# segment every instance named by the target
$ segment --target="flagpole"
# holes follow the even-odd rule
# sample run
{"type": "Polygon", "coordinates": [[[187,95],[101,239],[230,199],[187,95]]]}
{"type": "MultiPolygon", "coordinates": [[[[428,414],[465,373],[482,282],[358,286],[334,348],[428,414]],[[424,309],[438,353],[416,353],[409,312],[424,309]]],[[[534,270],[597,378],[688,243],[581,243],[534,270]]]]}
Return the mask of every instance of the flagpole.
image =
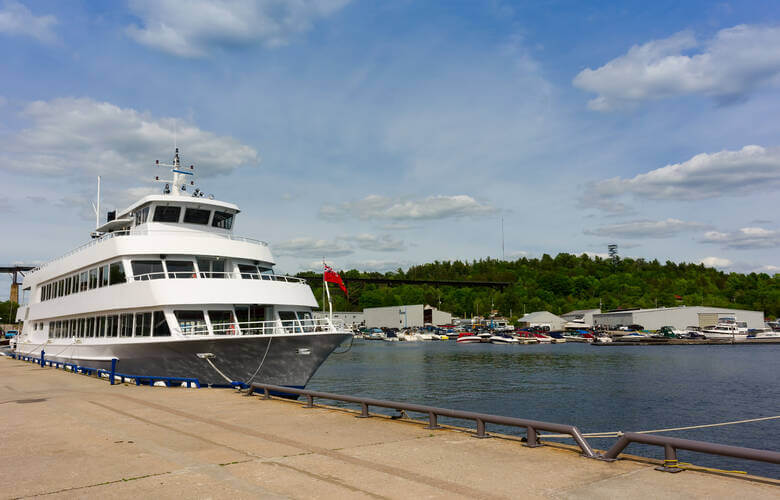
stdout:
{"type": "MultiPolygon", "coordinates": [[[[329,315],[331,323],[333,322],[333,315],[331,297],[329,292],[329,288],[326,281],[325,280],[325,271],[323,267],[323,280],[325,287],[325,289],[327,294],[329,309],[329,315]]],[[[323,260],[323,264],[324,266],[324,262],[323,260]]]]}

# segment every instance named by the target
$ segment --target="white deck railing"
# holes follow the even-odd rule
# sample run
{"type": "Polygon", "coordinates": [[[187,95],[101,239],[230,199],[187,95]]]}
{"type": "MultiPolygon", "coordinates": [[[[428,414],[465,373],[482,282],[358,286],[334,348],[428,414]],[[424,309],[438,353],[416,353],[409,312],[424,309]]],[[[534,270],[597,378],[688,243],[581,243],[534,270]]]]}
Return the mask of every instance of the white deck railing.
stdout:
{"type": "MultiPolygon", "coordinates": [[[[185,272],[167,272],[167,279],[239,279],[269,281],[276,281],[292,283],[306,283],[306,279],[291,276],[260,273],[234,272],[202,272],[189,271],[185,272]]],[[[156,272],[134,275],[131,277],[133,281],[144,281],[162,279],[166,279],[166,272],[156,272]]]]}
{"type": "Polygon", "coordinates": [[[104,234],[64,254],[34,268],[27,274],[32,274],[54,263],[81,251],[108,240],[122,236],[148,236],[166,234],[171,234],[184,235],[191,234],[200,237],[208,237],[221,238],[249,243],[267,247],[267,242],[251,238],[227,234],[214,233],[206,231],[197,232],[191,231],[157,231],[139,230],[137,227],[130,230],[118,231],[104,234]]]}
{"type": "Polygon", "coordinates": [[[296,320],[283,320],[261,321],[212,323],[211,332],[206,324],[202,323],[190,326],[179,326],[179,332],[187,336],[210,335],[212,331],[214,335],[258,335],[281,334],[298,334],[324,332],[335,332],[339,329],[327,318],[320,318],[316,319],[296,320]]]}

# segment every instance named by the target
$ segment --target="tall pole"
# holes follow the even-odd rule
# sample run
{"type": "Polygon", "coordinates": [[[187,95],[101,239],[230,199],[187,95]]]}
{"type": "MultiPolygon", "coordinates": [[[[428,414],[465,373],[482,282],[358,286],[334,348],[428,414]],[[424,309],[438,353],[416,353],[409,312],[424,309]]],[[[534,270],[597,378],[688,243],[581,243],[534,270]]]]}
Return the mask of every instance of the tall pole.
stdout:
{"type": "Polygon", "coordinates": [[[97,178],[97,190],[96,213],[96,230],[100,225],[100,188],[101,178],[99,175],[97,178]]]}

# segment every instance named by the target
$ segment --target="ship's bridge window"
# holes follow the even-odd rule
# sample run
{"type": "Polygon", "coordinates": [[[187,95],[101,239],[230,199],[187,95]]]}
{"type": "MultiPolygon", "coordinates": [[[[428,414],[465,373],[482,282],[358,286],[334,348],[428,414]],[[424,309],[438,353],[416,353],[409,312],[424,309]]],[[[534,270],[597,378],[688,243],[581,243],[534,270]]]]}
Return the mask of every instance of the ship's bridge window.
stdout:
{"type": "Polygon", "coordinates": [[[135,313],[135,337],[151,336],[152,318],[152,312],[145,312],[141,313],[135,313]]]}
{"type": "Polygon", "coordinates": [[[174,312],[180,329],[183,334],[207,334],[208,331],[203,312],[202,310],[176,310],[174,312]]]}
{"type": "Polygon", "coordinates": [[[197,258],[197,263],[201,278],[225,278],[225,261],[221,260],[206,258],[197,258]]]}
{"type": "Polygon", "coordinates": [[[259,334],[263,333],[264,322],[266,319],[266,308],[267,307],[255,304],[249,305],[235,305],[234,307],[237,320],[243,334],[259,334]]]}
{"type": "Polygon", "coordinates": [[[182,222],[187,223],[204,225],[208,224],[209,219],[211,214],[210,210],[187,208],[182,222]]]}
{"type": "Polygon", "coordinates": [[[279,311],[279,316],[283,326],[288,333],[300,333],[301,331],[300,324],[296,315],[295,311],[279,311]]]}
{"type": "Polygon", "coordinates": [[[238,268],[242,279],[259,279],[258,270],[256,266],[243,264],[238,264],[238,268]]]}
{"type": "Polygon", "coordinates": [[[155,311],[153,321],[153,337],[169,336],[171,335],[169,327],[163,311],[155,311]]]}
{"type": "Polygon", "coordinates": [[[134,214],[135,224],[137,226],[146,222],[148,218],[150,208],[151,207],[147,206],[141,209],[136,210],[134,214]]]}
{"type": "Polygon", "coordinates": [[[162,262],[158,260],[151,260],[135,261],[135,260],[130,263],[133,271],[134,279],[139,280],[162,279],[166,277],[163,270],[162,262]]]}
{"type": "Polygon", "coordinates": [[[179,220],[181,209],[181,207],[177,206],[157,206],[154,213],[153,220],[155,222],[168,222],[177,223],[179,220]]]}
{"type": "Polygon", "coordinates": [[[194,264],[190,261],[178,261],[166,260],[165,264],[167,268],[169,278],[195,278],[194,264]]]}
{"type": "Polygon", "coordinates": [[[215,227],[230,230],[232,227],[233,219],[234,215],[230,213],[226,212],[219,211],[215,211],[212,223],[212,226],[215,227]]]}
{"type": "Polygon", "coordinates": [[[230,335],[238,333],[235,326],[232,311],[228,310],[209,310],[208,312],[210,321],[212,325],[212,330],[215,335],[230,335]]]}
{"type": "Polygon", "coordinates": [[[121,262],[115,262],[110,264],[109,274],[110,276],[110,285],[120,284],[126,282],[126,278],[123,266],[121,262]]]}

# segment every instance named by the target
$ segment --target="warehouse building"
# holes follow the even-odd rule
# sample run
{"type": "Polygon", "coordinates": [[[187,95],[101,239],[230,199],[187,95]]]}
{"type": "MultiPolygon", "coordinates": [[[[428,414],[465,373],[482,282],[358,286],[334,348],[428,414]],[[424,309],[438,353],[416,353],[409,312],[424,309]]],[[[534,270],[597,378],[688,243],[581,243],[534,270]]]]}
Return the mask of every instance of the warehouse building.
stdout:
{"type": "Polygon", "coordinates": [[[419,305],[409,305],[369,308],[363,310],[366,328],[394,328],[421,327],[427,325],[431,325],[438,326],[451,324],[452,320],[452,315],[448,313],[427,305],[417,304],[419,305]]]}
{"type": "MultiPolygon", "coordinates": [[[[359,328],[363,327],[365,323],[364,314],[361,312],[339,312],[333,311],[333,321],[336,323],[342,323],[348,328],[359,328]]],[[[329,312],[315,311],[313,316],[317,319],[320,319],[329,317],[329,312]]]]}
{"type": "Polygon", "coordinates": [[[612,329],[622,326],[637,324],[648,330],[656,330],[666,325],[681,329],[691,326],[697,326],[701,328],[716,325],[721,318],[736,318],[737,321],[746,322],[749,329],[764,328],[764,311],[754,311],[702,306],[694,306],[690,307],[682,306],[680,307],[612,311],[594,315],[594,321],[596,325],[602,325],[612,329]]]}
{"type": "Polygon", "coordinates": [[[574,326],[592,327],[594,325],[593,318],[594,314],[601,314],[601,309],[589,309],[587,310],[575,310],[561,315],[561,317],[574,326]]]}
{"type": "Polygon", "coordinates": [[[540,311],[529,313],[518,319],[518,323],[521,328],[543,327],[547,326],[552,331],[562,331],[567,321],[564,319],[547,311],[540,311]]]}

